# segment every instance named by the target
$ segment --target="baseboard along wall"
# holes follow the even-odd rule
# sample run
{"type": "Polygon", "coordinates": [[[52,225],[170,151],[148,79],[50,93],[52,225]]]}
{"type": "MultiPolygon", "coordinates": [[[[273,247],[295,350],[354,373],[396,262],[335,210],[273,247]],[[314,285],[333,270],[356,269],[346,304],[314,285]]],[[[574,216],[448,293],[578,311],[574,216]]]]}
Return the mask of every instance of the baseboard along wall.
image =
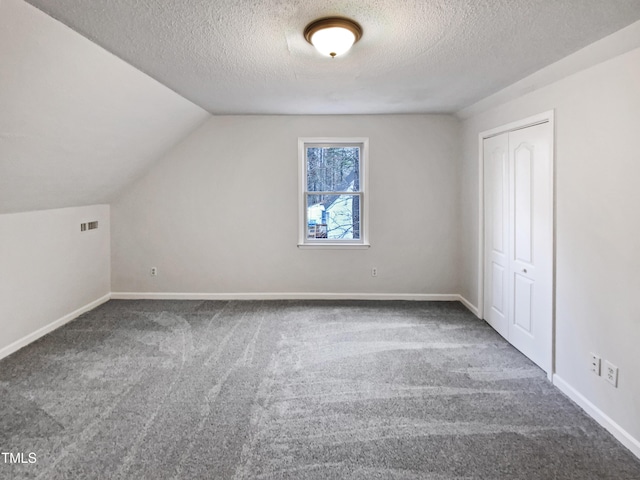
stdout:
{"type": "Polygon", "coordinates": [[[625,430],[572,386],[556,374],[553,374],[553,384],[568,397],[579,406],[592,418],[608,431],[621,443],[637,457],[640,458],[640,441],[625,430]]]}
{"type": "Polygon", "coordinates": [[[14,342],[7,346],[0,349],[0,359],[6,357],[40,338],[45,335],[73,320],[84,313],[89,311],[106,302],[111,298],[111,294],[107,294],[93,301],[39,329],[14,342]]]}
{"type": "Polygon", "coordinates": [[[323,293],[291,292],[287,293],[273,292],[259,293],[255,292],[249,293],[174,293],[142,292],[112,292],[111,299],[151,299],[174,300],[396,300],[419,301],[460,301],[468,308],[473,311],[470,303],[457,294],[408,294],[386,293],[323,293]]]}

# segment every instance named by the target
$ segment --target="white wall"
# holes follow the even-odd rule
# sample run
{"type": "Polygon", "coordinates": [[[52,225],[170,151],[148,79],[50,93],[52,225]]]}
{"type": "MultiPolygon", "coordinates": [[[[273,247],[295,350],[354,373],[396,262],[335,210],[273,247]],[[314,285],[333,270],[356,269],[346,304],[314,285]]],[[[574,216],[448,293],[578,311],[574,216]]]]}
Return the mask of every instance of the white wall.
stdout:
{"type": "MultiPolygon", "coordinates": [[[[477,306],[478,298],[478,134],[482,131],[552,109],[556,111],[556,236],[556,371],[558,384],[606,422],[605,414],[634,438],[627,443],[640,456],[640,375],[637,370],[640,365],[640,305],[637,300],[640,289],[640,187],[640,159],[637,141],[640,130],[640,48],[637,48],[497,107],[472,116],[463,123],[462,230],[461,292],[477,306]],[[589,371],[589,352],[596,352],[620,368],[619,388],[615,388],[589,371]]],[[[640,46],[640,35],[636,35],[636,45],[640,46]]]]}
{"type": "Polygon", "coordinates": [[[167,150],[208,118],[208,113],[54,19],[21,0],[1,0],[0,9],[0,213],[6,213],[106,203],[124,186],[138,177],[167,150]]]}
{"type": "Polygon", "coordinates": [[[96,205],[92,206],[0,215],[0,359],[48,331],[48,327],[57,326],[73,317],[72,313],[99,300],[105,301],[110,291],[110,230],[109,205],[96,205]],[[80,222],[99,221],[99,229],[84,232],[80,232],[80,222]]]}
{"type": "Polygon", "coordinates": [[[457,229],[459,158],[459,122],[453,116],[230,116],[214,117],[169,153],[163,160],[112,204],[112,291],[117,292],[255,293],[348,293],[458,294],[457,229]],[[370,137],[370,250],[303,250],[297,248],[298,176],[297,139],[318,136],[361,136],[370,137]],[[148,274],[152,265],[160,269],[157,278],[148,274]],[[371,278],[371,267],[378,267],[378,277],[371,278]]]}

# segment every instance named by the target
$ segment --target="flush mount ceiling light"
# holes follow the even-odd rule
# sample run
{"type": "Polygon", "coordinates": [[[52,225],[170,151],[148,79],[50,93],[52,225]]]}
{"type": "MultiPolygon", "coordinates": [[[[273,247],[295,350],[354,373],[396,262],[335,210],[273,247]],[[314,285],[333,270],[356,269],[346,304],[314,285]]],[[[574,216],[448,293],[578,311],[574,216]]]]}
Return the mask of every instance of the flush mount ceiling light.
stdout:
{"type": "Polygon", "coordinates": [[[333,58],[346,52],[350,49],[352,45],[360,39],[362,35],[362,28],[355,22],[349,19],[338,17],[330,17],[317,20],[311,23],[305,28],[304,33],[305,39],[310,43],[321,53],[332,57],[333,58]]]}

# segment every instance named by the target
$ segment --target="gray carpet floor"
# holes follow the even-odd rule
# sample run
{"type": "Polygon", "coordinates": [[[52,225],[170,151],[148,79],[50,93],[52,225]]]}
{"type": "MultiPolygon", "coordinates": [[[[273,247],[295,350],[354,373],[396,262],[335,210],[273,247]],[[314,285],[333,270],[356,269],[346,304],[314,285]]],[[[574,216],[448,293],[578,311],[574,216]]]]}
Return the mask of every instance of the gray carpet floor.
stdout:
{"type": "Polygon", "coordinates": [[[315,302],[307,301],[239,302],[189,301],[110,301],[0,362],[0,449],[4,452],[36,453],[36,464],[0,464],[1,479],[37,478],[42,479],[438,479],[577,479],[640,479],[640,461],[548,382],[544,373],[458,303],[444,302],[315,302]]]}

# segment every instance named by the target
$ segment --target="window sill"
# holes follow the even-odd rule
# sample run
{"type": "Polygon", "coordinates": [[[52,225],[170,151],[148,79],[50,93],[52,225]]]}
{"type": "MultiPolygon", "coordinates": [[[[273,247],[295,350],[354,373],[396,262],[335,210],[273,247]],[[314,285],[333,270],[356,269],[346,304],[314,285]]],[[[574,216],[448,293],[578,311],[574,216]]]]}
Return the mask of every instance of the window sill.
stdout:
{"type": "Polygon", "coordinates": [[[298,248],[303,249],[343,249],[347,250],[360,249],[366,249],[370,248],[370,244],[366,243],[306,243],[304,244],[297,244],[298,248]]]}

